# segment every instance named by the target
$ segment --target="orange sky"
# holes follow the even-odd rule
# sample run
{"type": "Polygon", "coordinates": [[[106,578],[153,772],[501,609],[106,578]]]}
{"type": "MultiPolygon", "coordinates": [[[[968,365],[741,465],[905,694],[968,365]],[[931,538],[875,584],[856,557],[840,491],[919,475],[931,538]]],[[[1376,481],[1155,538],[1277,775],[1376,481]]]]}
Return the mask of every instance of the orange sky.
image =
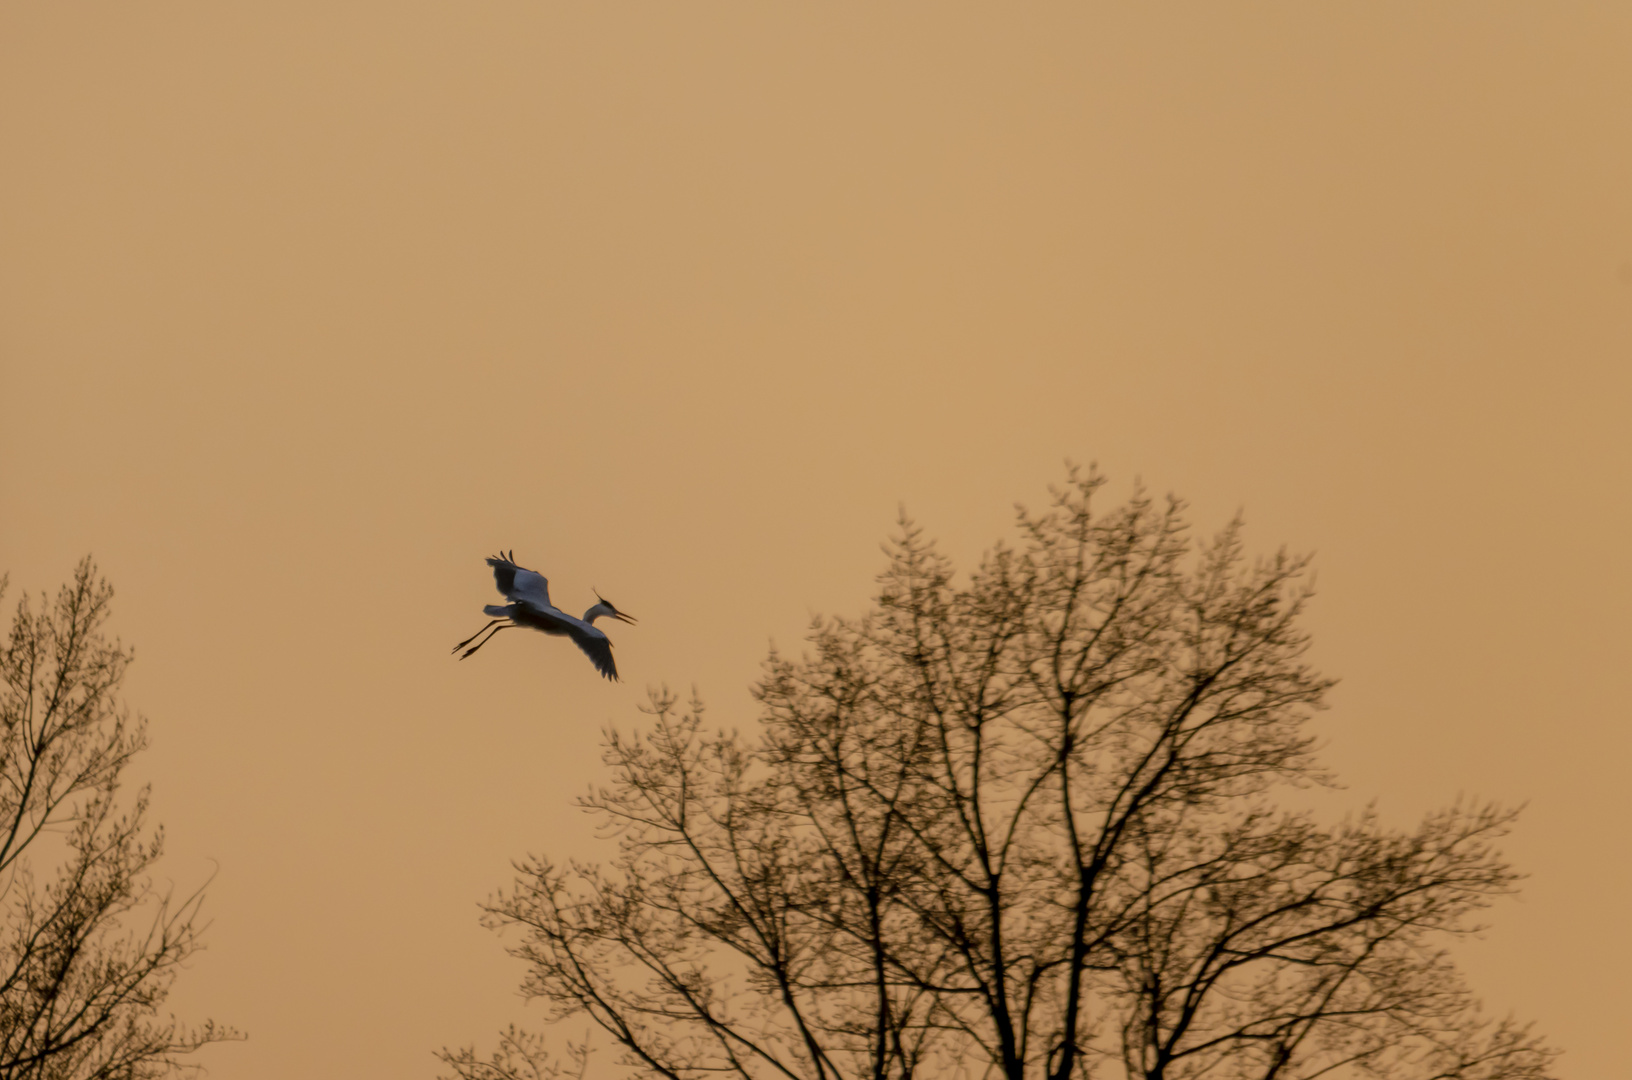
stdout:
{"type": "Polygon", "coordinates": [[[235,1080],[320,1076],[430,1080],[435,1046],[477,1041],[530,1014],[514,998],[520,974],[475,910],[524,852],[595,853],[571,799],[597,774],[600,725],[635,723],[646,685],[698,686],[721,724],[752,723],[747,688],[771,639],[796,647],[810,612],[858,612],[900,503],[963,559],[1006,532],[1013,500],[1040,503],[1068,456],[1188,497],[1207,531],[1244,508],[1253,546],[1317,552],[1316,663],[1344,680],[1319,724],[1352,806],[1374,798],[1400,823],[1463,792],[1530,804],[1506,850],[1532,878],[1463,961],[1492,1009],[1536,1018],[1567,1051],[1560,1075],[1585,1080],[1624,1071],[1629,872],[1632,412],[1632,6],[1608,3],[1036,4],[323,3],[0,5],[0,563],[20,589],[54,588],[91,551],[117,586],[116,630],[139,651],[127,696],[152,719],[153,747],[139,765],[170,838],[165,872],[191,886],[218,864],[210,945],[171,999],[179,1012],[245,1027],[252,1040],[206,1053],[213,1076],[235,1080]],[[509,634],[464,665],[446,655],[497,598],[481,559],[502,545],[547,573],[562,607],[587,607],[593,585],[641,620],[611,629],[626,682],[608,686],[565,642],[509,634]]]}

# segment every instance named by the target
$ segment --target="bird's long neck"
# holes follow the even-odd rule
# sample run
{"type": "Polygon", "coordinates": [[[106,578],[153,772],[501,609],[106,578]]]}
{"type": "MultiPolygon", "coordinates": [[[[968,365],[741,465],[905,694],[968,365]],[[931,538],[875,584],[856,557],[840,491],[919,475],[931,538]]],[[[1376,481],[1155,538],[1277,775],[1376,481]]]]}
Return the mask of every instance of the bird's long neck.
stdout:
{"type": "Polygon", "coordinates": [[[588,624],[592,625],[597,617],[608,616],[612,613],[603,603],[598,603],[587,609],[583,616],[583,621],[588,624]]]}

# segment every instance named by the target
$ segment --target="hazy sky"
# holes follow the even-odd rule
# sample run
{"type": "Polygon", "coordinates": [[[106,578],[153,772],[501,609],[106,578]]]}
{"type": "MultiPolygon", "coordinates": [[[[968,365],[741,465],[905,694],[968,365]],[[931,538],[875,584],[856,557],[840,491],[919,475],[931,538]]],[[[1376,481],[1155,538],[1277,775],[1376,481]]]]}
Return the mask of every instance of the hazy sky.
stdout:
{"type": "Polygon", "coordinates": [[[1632,5],[1617,3],[1026,4],[282,2],[0,5],[0,564],[18,589],[54,589],[89,551],[117,586],[116,631],[139,651],[127,695],[151,720],[152,748],[138,764],[170,839],[164,871],[187,888],[212,872],[210,947],[177,986],[176,1011],[245,1027],[252,1039],[205,1054],[215,1078],[430,1080],[435,1046],[478,1041],[531,1014],[514,996],[522,972],[475,917],[524,852],[596,853],[573,797],[598,775],[600,727],[635,724],[648,685],[697,686],[722,725],[753,723],[747,690],[771,640],[796,649],[811,612],[858,613],[901,504],[962,560],[1007,532],[1015,500],[1040,504],[1069,457],[1189,498],[1203,531],[1244,510],[1253,548],[1316,551],[1315,662],[1343,681],[1317,725],[1354,807],[1374,798],[1400,824],[1463,793],[1530,804],[1506,851],[1532,878],[1461,958],[1492,1010],[1535,1018],[1564,1049],[1568,1080],[1621,1075],[1629,1014],[1632,611],[1632,5]],[[497,598],[482,558],[502,546],[548,574],[558,603],[580,611],[597,588],[641,622],[610,627],[625,682],[609,686],[566,641],[507,634],[464,664],[447,655],[497,598]]]}

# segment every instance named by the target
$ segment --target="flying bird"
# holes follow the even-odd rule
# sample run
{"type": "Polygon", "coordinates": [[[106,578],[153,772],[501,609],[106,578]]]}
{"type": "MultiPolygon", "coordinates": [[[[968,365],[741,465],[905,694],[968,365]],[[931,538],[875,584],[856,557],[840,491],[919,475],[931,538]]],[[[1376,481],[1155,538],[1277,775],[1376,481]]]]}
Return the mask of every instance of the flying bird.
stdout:
{"type": "Polygon", "coordinates": [[[487,626],[454,647],[453,652],[465,649],[460,659],[468,658],[501,630],[515,626],[529,627],[550,635],[570,637],[587,656],[600,674],[612,682],[618,680],[611,644],[605,633],[592,625],[597,618],[607,616],[633,624],[636,620],[596,594],[598,601],[578,619],[561,611],[550,602],[547,579],[536,571],[520,567],[514,562],[513,553],[502,553],[485,561],[493,570],[498,591],[512,602],[505,605],[486,605],[483,612],[495,618],[487,626]],[[487,637],[473,645],[484,633],[487,637]]]}

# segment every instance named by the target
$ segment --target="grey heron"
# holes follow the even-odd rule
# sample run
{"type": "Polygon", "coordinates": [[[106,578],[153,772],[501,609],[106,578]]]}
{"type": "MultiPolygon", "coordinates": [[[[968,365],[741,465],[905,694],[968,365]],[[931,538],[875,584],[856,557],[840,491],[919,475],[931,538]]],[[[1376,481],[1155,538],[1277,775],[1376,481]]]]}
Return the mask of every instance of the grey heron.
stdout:
{"type": "Polygon", "coordinates": [[[465,649],[460,659],[468,658],[501,630],[515,626],[529,627],[550,635],[570,637],[588,657],[601,675],[611,681],[618,680],[611,644],[605,633],[592,625],[597,618],[607,616],[633,624],[636,620],[596,594],[598,602],[587,610],[581,619],[571,616],[556,608],[550,601],[547,578],[535,571],[521,567],[514,562],[513,553],[502,553],[485,561],[493,570],[497,589],[512,603],[484,606],[484,613],[495,618],[475,634],[455,646],[453,652],[465,649]],[[473,645],[484,633],[487,637],[473,645]]]}

